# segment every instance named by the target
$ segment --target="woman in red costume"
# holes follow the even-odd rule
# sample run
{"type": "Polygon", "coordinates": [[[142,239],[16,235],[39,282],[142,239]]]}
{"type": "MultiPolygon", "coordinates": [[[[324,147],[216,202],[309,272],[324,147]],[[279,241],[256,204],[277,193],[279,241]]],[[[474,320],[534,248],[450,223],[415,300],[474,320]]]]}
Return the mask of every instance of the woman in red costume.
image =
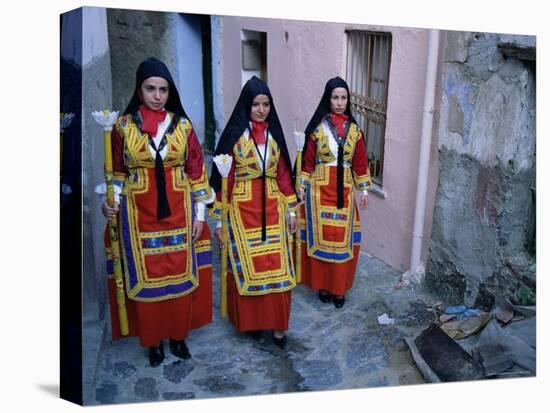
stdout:
{"type": "Polygon", "coordinates": [[[346,291],[352,288],[358,257],[361,238],[360,225],[353,187],[359,192],[359,208],[366,209],[368,201],[367,189],[371,183],[365,142],[361,131],[350,110],[350,97],[348,85],[343,79],[336,77],[328,81],[320,103],[306,129],[300,183],[300,195],[304,201],[299,246],[302,250],[302,283],[317,291],[322,302],[327,303],[332,300],[336,308],[340,308],[344,305],[346,291]]]}
{"type": "MultiPolygon", "coordinates": [[[[283,133],[268,85],[254,76],[244,86],[235,108],[220,138],[215,154],[229,154],[234,158],[228,178],[229,229],[227,289],[227,304],[229,320],[241,332],[246,332],[254,338],[260,338],[262,330],[272,330],[275,344],[281,348],[285,347],[291,303],[291,290],[296,286],[290,243],[291,234],[296,230],[295,212],[298,207],[296,194],[292,184],[290,160],[283,133]]],[[[217,200],[212,211],[213,217],[220,218],[221,180],[219,172],[214,164],[210,183],[217,193],[217,200]]],[[[217,241],[222,242],[219,223],[216,233],[217,241]]]]}
{"type": "MultiPolygon", "coordinates": [[[[181,104],[177,89],[166,66],[154,57],[141,62],[137,70],[134,95],[123,115],[117,119],[112,134],[113,169],[118,201],[112,209],[105,202],[102,206],[103,214],[109,218],[117,214],[130,332],[129,336],[139,336],[141,345],[149,348],[150,366],[158,366],[164,359],[163,339],[168,339],[171,353],[182,359],[191,357],[185,341],[190,329],[197,328],[212,321],[211,298],[211,256],[210,233],[205,223],[205,204],[212,202],[215,196],[208,183],[200,145],[190,122],[181,104]]],[[[113,339],[121,338],[116,304],[114,281],[110,275],[109,286],[113,339]]],[[[112,273],[112,266],[108,263],[108,273],[112,273]]],[[[111,255],[107,244],[108,260],[111,255]]]]}

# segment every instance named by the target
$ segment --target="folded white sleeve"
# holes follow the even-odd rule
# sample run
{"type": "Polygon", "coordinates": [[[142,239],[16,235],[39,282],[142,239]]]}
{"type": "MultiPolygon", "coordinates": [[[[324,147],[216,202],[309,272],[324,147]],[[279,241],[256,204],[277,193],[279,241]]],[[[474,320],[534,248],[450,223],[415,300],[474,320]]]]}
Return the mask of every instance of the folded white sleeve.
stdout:
{"type": "Polygon", "coordinates": [[[211,195],[209,199],[201,201],[197,201],[195,207],[195,209],[197,220],[201,221],[205,221],[205,219],[206,205],[212,203],[216,198],[216,194],[214,190],[215,189],[211,189],[211,195]]]}
{"type": "MultiPolygon", "coordinates": [[[[106,183],[102,183],[102,184],[97,185],[94,192],[100,196],[101,203],[105,203],[105,202],[107,198],[107,190],[106,183]]],[[[113,185],[114,191],[114,200],[116,203],[120,203],[120,195],[122,191],[122,190],[119,186],[115,185],[113,185]]]]}
{"type": "Polygon", "coordinates": [[[197,220],[201,221],[205,221],[205,215],[206,205],[204,202],[200,201],[196,203],[196,216],[197,220]]]}

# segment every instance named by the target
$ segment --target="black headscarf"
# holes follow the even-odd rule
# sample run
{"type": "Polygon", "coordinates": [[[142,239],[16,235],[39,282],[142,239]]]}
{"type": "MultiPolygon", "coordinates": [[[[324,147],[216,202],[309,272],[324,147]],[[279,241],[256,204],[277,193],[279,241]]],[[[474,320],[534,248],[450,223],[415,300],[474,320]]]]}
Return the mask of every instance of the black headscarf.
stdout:
{"type": "Polygon", "coordinates": [[[128,114],[135,115],[142,103],[138,93],[143,82],[150,77],[159,77],[165,79],[169,85],[169,97],[165,107],[166,110],[172,112],[181,117],[188,118],[182,106],[178,91],[171,75],[166,65],[161,61],[153,57],[151,57],[141,62],[136,72],[136,83],[134,93],[130,102],[123,114],[128,114]]]}
{"type": "MultiPolygon", "coordinates": [[[[150,57],[142,62],[139,66],[136,72],[136,84],[133,96],[124,113],[129,114],[141,125],[138,109],[142,104],[139,93],[142,83],[147,79],[151,77],[159,77],[165,79],[169,85],[169,93],[168,100],[164,108],[169,111],[175,114],[170,125],[169,129],[173,129],[181,117],[187,117],[180,100],[179,94],[172,77],[168,69],[164,63],[154,57],[150,57]]],[[[158,149],[155,145],[151,136],[149,138],[150,145],[156,150],[155,165],[155,172],[157,191],[157,219],[160,220],[171,215],[171,211],[169,205],[166,190],[166,186],[163,161],[160,152],[165,144],[165,137],[160,143],[158,149]]]]}
{"type": "MultiPolygon", "coordinates": [[[[254,75],[243,87],[235,107],[221,135],[215,151],[214,155],[225,154],[232,154],[233,148],[238,140],[249,126],[252,103],[254,98],[259,95],[264,95],[268,96],[270,104],[270,111],[266,120],[269,132],[279,146],[281,158],[286,164],[290,172],[291,170],[291,163],[283,131],[274,105],[272,96],[266,83],[254,75]]],[[[221,176],[215,164],[213,164],[210,180],[210,184],[218,193],[221,189],[221,176]]],[[[264,181],[263,196],[262,229],[262,239],[265,240],[265,234],[266,230],[265,225],[265,183],[264,181]]],[[[262,178],[265,180],[265,167],[262,178]]],[[[249,137],[253,139],[252,132],[249,137]]]]}
{"type": "MultiPolygon", "coordinates": [[[[320,102],[305,130],[305,137],[304,150],[306,149],[311,135],[324,118],[331,113],[331,96],[333,89],[341,87],[347,90],[348,97],[347,105],[344,114],[348,116],[346,131],[349,129],[349,125],[353,122],[359,127],[351,111],[351,97],[348,85],[345,80],[339,77],[334,77],[326,83],[324,92],[320,102]]],[[[337,164],[337,191],[338,197],[337,202],[337,206],[340,210],[343,206],[343,145],[339,145],[337,164]]],[[[303,166],[304,159],[302,159],[302,168],[303,166]]]]}

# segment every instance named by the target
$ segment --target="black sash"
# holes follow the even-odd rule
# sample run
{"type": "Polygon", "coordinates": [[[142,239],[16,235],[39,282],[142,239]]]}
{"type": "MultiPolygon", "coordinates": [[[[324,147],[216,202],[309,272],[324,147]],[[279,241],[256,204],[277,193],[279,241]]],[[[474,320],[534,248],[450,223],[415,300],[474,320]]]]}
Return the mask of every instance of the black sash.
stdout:
{"type": "Polygon", "coordinates": [[[344,179],[343,162],[343,151],[349,129],[351,123],[349,120],[345,122],[344,127],[344,136],[342,137],[339,136],[337,129],[329,117],[327,121],[329,128],[336,139],[338,145],[337,164],[337,209],[342,209],[344,205],[343,198],[343,183],[344,179]]]}
{"type": "Polygon", "coordinates": [[[262,242],[265,242],[266,238],[266,163],[267,151],[268,147],[269,133],[268,129],[266,129],[266,141],[264,151],[264,155],[262,156],[258,147],[258,145],[252,133],[252,130],[248,126],[249,135],[252,139],[255,145],[256,150],[260,158],[262,165],[262,242]]]}

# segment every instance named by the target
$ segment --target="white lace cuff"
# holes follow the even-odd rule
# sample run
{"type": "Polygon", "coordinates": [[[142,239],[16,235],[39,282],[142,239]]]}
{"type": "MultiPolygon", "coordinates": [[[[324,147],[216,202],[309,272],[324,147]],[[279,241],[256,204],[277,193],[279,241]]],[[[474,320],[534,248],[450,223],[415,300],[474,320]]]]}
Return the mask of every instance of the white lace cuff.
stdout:
{"type": "MultiPolygon", "coordinates": [[[[99,195],[100,195],[101,203],[105,203],[107,198],[106,194],[107,194],[106,182],[101,184],[97,185],[94,192],[99,195]]],[[[119,185],[114,184],[113,186],[114,190],[114,200],[116,203],[120,203],[120,195],[122,191],[121,187],[117,186],[119,185]]]]}
{"type": "Polygon", "coordinates": [[[214,189],[212,187],[211,189],[211,194],[210,198],[209,198],[205,200],[201,201],[202,202],[206,205],[207,205],[214,202],[216,199],[216,193],[214,189]]]}
{"type": "Polygon", "coordinates": [[[205,221],[205,216],[206,204],[202,201],[200,201],[196,203],[195,207],[196,217],[198,221],[205,221]]]}
{"type": "Polygon", "coordinates": [[[216,193],[215,193],[214,189],[211,189],[211,194],[210,198],[202,201],[198,201],[196,202],[195,209],[197,220],[201,221],[205,221],[206,209],[206,205],[207,205],[215,201],[216,197],[216,193]]]}

